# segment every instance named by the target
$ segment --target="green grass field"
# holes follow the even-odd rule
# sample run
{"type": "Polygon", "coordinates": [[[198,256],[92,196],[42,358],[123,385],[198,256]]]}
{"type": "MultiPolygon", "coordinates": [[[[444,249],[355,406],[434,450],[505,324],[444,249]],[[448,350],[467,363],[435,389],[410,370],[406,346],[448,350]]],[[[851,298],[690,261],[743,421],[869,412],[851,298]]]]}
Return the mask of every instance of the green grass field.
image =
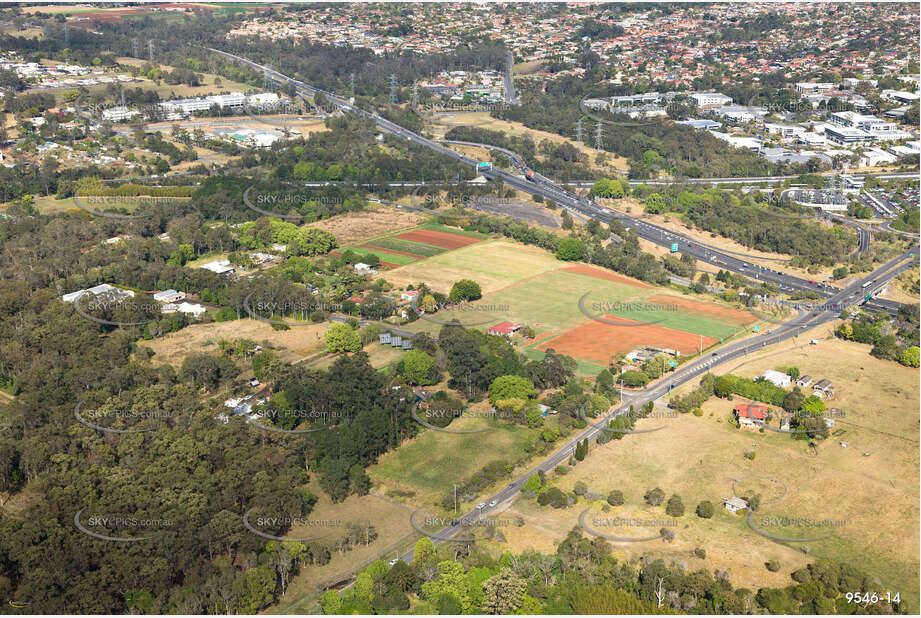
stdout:
{"type": "Polygon", "coordinates": [[[410,264],[416,261],[416,258],[387,252],[383,250],[374,250],[358,247],[349,247],[350,250],[360,255],[364,256],[373,254],[379,257],[381,261],[393,264],[402,265],[410,264]]]}
{"type": "MultiPolygon", "coordinates": [[[[538,337],[544,334],[569,330],[592,319],[586,313],[599,316],[608,314],[640,322],[646,322],[716,338],[728,337],[739,329],[739,325],[716,317],[692,311],[666,309],[671,306],[663,301],[645,302],[650,297],[662,293],[662,289],[639,287],[562,270],[551,270],[484,297],[472,304],[486,309],[481,311],[443,311],[432,316],[443,322],[455,319],[471,325],[485,326],[504,321],[510,321],[531,326],[538,337]],[[624,304],[622,309],[607,311],[602,308],[624,304]],[[585,294],[589,294],[582,303],[580,308],[580,300],[585,294]]],[[[419,320],[409,328],[432,332],[441,327],[435,321],[419,320]]]]}
{"type": "Polygon", "coordinates": [[[445,252],[446,249],[422,243],[390,237],[387,237],[365,243],[364,244],[368,246],[404,252],[411,253],[420,257],[430,257],[445,252]]]}
{"type": "Polygon", "coordinates": [[[491,237],[490,235],[474,231],[469,231],[436,223],[429,223],[419,226],[419,229],[425,229],[444,232],[473,238],[486,239],[491,237]]]}
{"type": "Polygon", "coordinates": [[[452,484],[463,482],[488,463],[499,460],[515,460],[521,455],[524,444],[538,431],[514,426],[491,420],[465,417],[454,420],[448,428],[465,430],[489,427],[487,431],[468,434],[456,434],[427,429],[420,435],[406,443],[398,449],[385,454],[368,472],[383,490],[390,488],[410,488],[426,496],[417,496],[414,502],[420,505],[430,505],[445,492],[452,490],[452,484]]]}

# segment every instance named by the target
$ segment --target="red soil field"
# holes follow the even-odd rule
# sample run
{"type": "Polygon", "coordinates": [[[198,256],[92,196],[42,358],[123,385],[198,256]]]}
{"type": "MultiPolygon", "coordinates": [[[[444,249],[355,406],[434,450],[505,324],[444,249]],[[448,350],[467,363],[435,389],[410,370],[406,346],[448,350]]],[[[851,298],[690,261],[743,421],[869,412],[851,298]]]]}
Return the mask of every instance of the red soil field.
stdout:
{"type": "Polygon", "coordinates": [[[654,286],[639,281],[616,273],[584,265],[576,265],[563,268],[562,270],[585,275],[600,279],[608,280],[637,287],[648,288],[653,288],[654,286]]]}
{"type": "Polygon", "coordinates": [[[457,249],[481,242],[481,239],[443,232],[432,230],[417,230],[396,236],[394,238],[422,243],[448,249],[457,249]]]}
{"type": "Polygon", "coordinates": [[[758,317],[751,313],[743,310],[723,306],[712,303],[699,301],[667,295],[655,295],[648,298],[645,302],[651,303],[675,305],[681,309],[724,319],[739,324],[747,324],[756,321],[758,317]]]}
{"type": "MultiPolygon", "coordinates": [[[[589,321],[537,346],[541,351],[551,347],[557,352],[607,367],[615,354],[628,352],[643,345],[675,349],[683,355],[697,353],[701,340],[698,334],[655,325],[619,326],[593,321],[589,321]]],[[[607,315],[606,319],[634,324],[638,322],[607,315]]],[[[709,337],[703,337],[704,349],[718,340],[709,337]]]]}

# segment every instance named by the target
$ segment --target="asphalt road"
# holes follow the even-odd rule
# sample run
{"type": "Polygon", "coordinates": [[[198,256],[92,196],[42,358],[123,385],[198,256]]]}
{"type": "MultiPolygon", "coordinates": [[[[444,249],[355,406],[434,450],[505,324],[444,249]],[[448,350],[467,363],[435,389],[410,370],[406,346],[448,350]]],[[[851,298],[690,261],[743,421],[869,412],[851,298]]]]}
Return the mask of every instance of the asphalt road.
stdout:
{"type": "MultiPolygon", "coordinates": [[[[640,237],[666,247],[677,245],[677,251],[690,254],[696,259],[709,263],[720,268],[743,274],[757,280],[774,283],[781,292],[810,291],[829,298],[837,292],[836,288],[828,288],[818,282],[812,282],[760,266],[731,254],[701,245],[685,236],[624,214],[614,213],[553,183],[550,179],[535,173],[533,181],[509,172],[495,168],[482,174],[490,179],[498,178],[505,184],[519,190],[553,200],[573,213],[608,223],[616,217],[627,227],[634,229],[640,237]]],[[[478,161],[454,151],[435,141],[430,140],[376,114],[349,104],[347,100],[337,94],[315,88],[244,58],[218,50],[210,50],[267,73],[281,83],[293,83],[295,87],[313,95],[320,92],[344,111],[357,113],[373,120],[380,129],[450,157],[463,164],[475,166],[478,161]]],[[[755,182],[787,179],[792,177],[769,177],[698,179],[704,182],[755,182]]],[[[892,301],[875,298],[866,303],[869,308],[895,313],[901,304],[892,301]]],[[[878,178],[915,177],[915,174],[889,174],[878,178]]],[[[505,153],[518,157],[509,151],[505,153]]]]}
{"type": "MultiPolygon", "coordinates": [[[[792,276],[761,267],[694,242],[684,236],[627,216],[610,212],[553,184],[546,178],[535,174],[535,182],[499,169],[483,173],[489,178],[498,178],[509,186],[553,200],[570,210],[606,223],[617,217],[643,237],[662,245],[678,244],[680,251],[689,253],[696,258],[754,278],[776,283],[781,290],[791,291],[808,289],[824,295],[829,301],[810,313],[804,313],[764,334],[731,344],[710,355],[688,363],[656,384],[635,394],[628,402],[623,402],[604,417],[578,434],[535,467],[492,496],[483,499],[485,503],[497,502],[496,509],[519,493],[521,485],[539,470],[547,471],[567,460],[572,454],[578,441],[595,438],[602,430],[597,426],[624,411],[631,404],[638,408],[709,371],[714,367],[761,350],[770,345],[795,337],[799,333],[837,318],[840,313],[839,306],[858,304],[865,295],[879,292],[889,280],[917,263],[918,247],[897,257],[842,290],[828,290],[792,276]]],[[[346,111],[359,113],[373,119],[381,129],[451,157],[462,163],[475,166],[476,161],[425,138],[375,114],[355,107],[337,95],[323,91],[325,95],[346,111]]],[[[266,70],[281,82],[290,82],[312,94],[317,90],[250,61],[218,50],[211,50],[226,57],[235,59],[259,70],[266,70]]],[[[462,523],[458,523],[436,532],[432,542],[440,544],[463,529],[462,523]]],[[[492,510],[488,506],[482,510],[473,509],[460,519],[484,516],[492,510]]],[[[406,562],[412,562],[413,554],[412,549],[399,557],[406,562]]],[[[735,182],[758,182],[759,179],[725,179],[735,182]]],[[[724,179],[709,179],[708,182],[720,182],[724,179]]],[[[776,177],[767,177],[762,180],[772,180],[776,177]]]]}
{"type": "MultiPolygon", "coordinates": [[[[458,519],[480,517],[502,509],[503,503],[516,497],[524,482],[539,471],[549,472],[556,466],[568,461],[579,441],[588,439],[590,443],[603,431],[600,427],[609,420],[628,411],[631,404],[637,409],[708,372],[714,367],[762,350],[768,346],[793,338],[804,331],[837,318],[840,312],[829,310],[818,310],[808,314],[804,313],[768,333],[731,344],[710,355],[689,363],[663,378],[655,385],[643,390],[632,392],[630,398],[609,411],[605,417],[597,420],[533,468],[493,495],[481,499],[487,503],[496,502],[497,506],[490,510],[488,506],[481,511],[475,508],[458,519]]],[[[848,303],[871,290],[879,289],[890,279],[914,265],[916,260],[906,253],[899,256],[829,299],[829,306],[848,303]],[[871,281],[875,282],[864,290],[863,284],[871,281]]],[[[461,522],[433,534],[433,543],[439,544],[465,529],[461,522]]],[[[414,558],[411,550],[399,557],[408,564],[414,558]]]]}

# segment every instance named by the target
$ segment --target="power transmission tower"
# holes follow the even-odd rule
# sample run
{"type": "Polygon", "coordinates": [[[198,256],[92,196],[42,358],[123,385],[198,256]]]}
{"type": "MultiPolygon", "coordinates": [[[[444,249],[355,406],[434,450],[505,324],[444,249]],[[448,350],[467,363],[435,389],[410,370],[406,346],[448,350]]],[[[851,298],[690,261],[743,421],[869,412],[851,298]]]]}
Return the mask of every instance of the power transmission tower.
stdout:
{"type": "Polygon", "coordinates": [[[412,103],[411,105],[414,110],[418,105],[418,82],[414,80],[413,84],[412,97],[412,103]]]}
{"type": "Polygon", "coordinates": [[[351,72],[350,77],[350,94],[353,98],[355,95],[355,74],[351,72]]]}
{"type": "Polygon", "coordinates": [[[583,143],[583,121],[580,117],[577,122],[576,133],[576,141],[581,144],[583,143]]]}
{"type": "Polygon", "coordinates": [[[136,38],[132,38],[132,43],[133,57],[135,58],[139,58],[138,47],[138,39],[136,38]]]}
{"type": "Polygon", "coordinates": [[[268,71],[272,68],[268,65],[263,72],[263,79],[264,83],[263,87],[266,91],[272,89],[272,80],[268,71]]]}
{"type": "Polygon", "coordinates": [[[390,74],[390,101],[393,105],[398,103],[398,87],[397,78],[396,74],[390,74]]]}
{"type": "Polygon", "coordinates": [[[603,151],[603,123],[597,122],[595,130],[595,148],[603,151]]]}
{"type": "Polygon", "coordinates": [[[154,50],[154,43],[153,39],[149,39],[148,42],[148,58],[150,62],[153,62],[154,50]]]}
{"type": "Polygon", "coordinates": [[[65,45],[69,45],[69,31],[67,22],[65,20],[64,25],[64,33],[65,45]]]}

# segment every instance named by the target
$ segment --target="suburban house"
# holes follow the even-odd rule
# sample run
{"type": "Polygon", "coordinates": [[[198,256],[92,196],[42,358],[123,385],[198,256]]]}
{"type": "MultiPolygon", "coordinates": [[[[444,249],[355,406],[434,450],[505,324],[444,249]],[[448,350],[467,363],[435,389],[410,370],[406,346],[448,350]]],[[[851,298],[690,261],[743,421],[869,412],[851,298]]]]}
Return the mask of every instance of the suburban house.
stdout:
{"type": "Polygon", "coordinates": [[[809,386],[813,383],[813,379],[808,375],[799,377],[796,381],[796,385],[804,388],[809,386]]]}
{"type": "Polygon", "coordinates": [[[254,406],[258,406],[266,401],[253,395],[244,397],[228,399],[224,402],[224,406],[233,409],[233,413],[236,415],[250,415],[254,406]]]}
{"type": "Polygon", "coordinates": [[[834,388],[831,382],[827,379],[822,379],[813,386],[814,394],[820,397],[834,397],[834,388]]]}
{"type": "Polygon", "coordinates": [[[206,311],[206,309],[203,305],[195,303],[182,302],[180,303],[167,303],[162,306],[162,313],[166,314],[176,312],[190,314],[199,319],[206,311]]]}
{"type": "Polygon", "coordinates": [[[184,292],[180,292],[173,289],[168,289],[168,290],[157,292],[152,295],[155,301],[162,303],[175,303],[183,299],[187,296],[184,292]]]}
{"type": "Polygon", "coordinates": [[[506,321],[495,325],[487,329],[488,334],[500,336],[509,336],[518,331],[521,327],[521,325],[506,321]]]}
{"type": "Polygon", "coordinates": [[[400,296],[400,301],[413,301],[419,296],[420,292],[419,290],[407,290],[409,291],[402,292],[400,296]]]}
{"type": "Polygon", "coordinates": [[[64,294],[61,299],[65,302],[74,302],[84,294],[89,293],[98,296],[106,294],[111,294],[115,296],[120,300],[126,297],[135,297],[134,291],[122,289],[108,284],[101,284],[91,288],[79,290],[75,292],[64,294]]]}
{"type": "Polygon", "coordinates": [[[770,411],[769,407],[759,404],[737,404],[734,409],[733,412],[740,424],[740,426],[757,427],[763,426],[770,411]]]}
{"type": "Polygon", "coordinates": [[[779,387],[785,388],[791,385],[791,380],[789,375],[773,370],[767,370],[761,375],[764,379],[779,387]]]}
{"type": "Polygon", "coordinates": [[[234,267],[230,266],[229,260],[218,260],[201,265],[200,268],[205,269],[220,275],[235,273],[234,267]]]}
{"type": "Polygon", "coordinates": [[[724,498],[723,500],[725,509],[728,510],[734,514],[741,510],[747,509],[749,506],[746,500],[742,498],[736,497],[730,498],[724,498]]]}

